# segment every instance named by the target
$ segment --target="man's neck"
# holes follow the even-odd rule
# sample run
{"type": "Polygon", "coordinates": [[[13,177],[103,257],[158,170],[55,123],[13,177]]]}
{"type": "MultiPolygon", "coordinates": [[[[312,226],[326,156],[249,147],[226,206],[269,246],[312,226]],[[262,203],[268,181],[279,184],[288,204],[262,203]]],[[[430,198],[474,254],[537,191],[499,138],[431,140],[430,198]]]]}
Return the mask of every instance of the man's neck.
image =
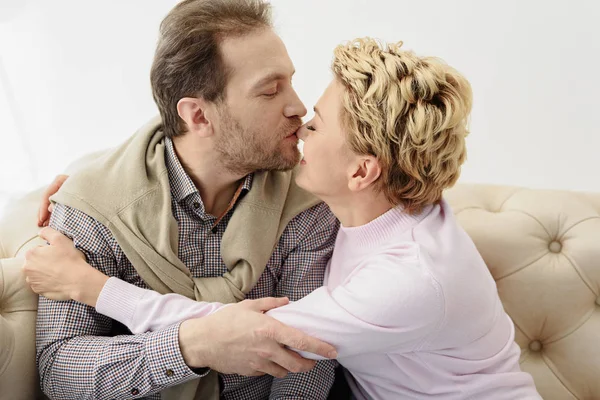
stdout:
{"type": "Polygon", "coordinates": [[[195,139],[189,135],[184,135],[173,138],[175,152],[182,166],[193,182],[198,190],[202,199],[206,212],[214,216],[218,217],[226,211],[230,203],[244,176],[233,174],[222,167],[217,157],[217,152],[212,149],[212,146],[199,146],[198,143],[188,143],[195,139]]]}

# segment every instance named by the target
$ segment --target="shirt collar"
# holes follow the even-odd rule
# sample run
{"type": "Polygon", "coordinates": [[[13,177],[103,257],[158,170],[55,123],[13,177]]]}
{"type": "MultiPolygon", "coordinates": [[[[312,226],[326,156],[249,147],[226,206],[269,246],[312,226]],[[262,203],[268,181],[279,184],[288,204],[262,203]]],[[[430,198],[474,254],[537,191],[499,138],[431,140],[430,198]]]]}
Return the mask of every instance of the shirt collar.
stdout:
{"type": "MultiPolygon", "coordinates": [[[[165,137],[165,159],[168,172],[171,192],[174,199],[179,203],[194,193],[199,193],[195,185],[190,177],[185,171],[179,160],[174,148],[173,142],[171,138],[165,137]]],[[[246,176],[242,184],[242,195],[252,189],[253,174],[251,173],[246,176]]]]}

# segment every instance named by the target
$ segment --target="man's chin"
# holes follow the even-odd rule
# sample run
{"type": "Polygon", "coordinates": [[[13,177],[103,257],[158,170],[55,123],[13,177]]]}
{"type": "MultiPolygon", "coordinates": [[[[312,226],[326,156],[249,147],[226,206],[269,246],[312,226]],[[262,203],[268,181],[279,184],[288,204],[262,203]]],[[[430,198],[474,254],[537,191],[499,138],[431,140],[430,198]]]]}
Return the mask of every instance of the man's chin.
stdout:
{"type": "Polygon", "coordinates": [[[282,148],[274,150],[270,153],[264,153],[261,161],[256,160],[255,168],[250,168],[254,170],[269,171],[287,171],[296,167],[300,162],[302,155],[297,147],[291,148],[282,148]],[[277,157],[273,155],[277,153],[277,157]]]}
{"type": "Polygon", "coordinates": [[[288,171],[293,169],[298,165],[299,161],[284,161],[282,160],[281,162],[277,163],[270,164],[269,167],[263,168],[263,170],[276,171],[288,171]]]}
{"type": "Polygon", "coordinates": [[[278,162],[274,164],[274,168],[270,169],[275,170],[283,171],[290,170],[296,167],[300,162],[302,156],[297,148],[288,154],[282,154],[282,156],[278,162]]]}

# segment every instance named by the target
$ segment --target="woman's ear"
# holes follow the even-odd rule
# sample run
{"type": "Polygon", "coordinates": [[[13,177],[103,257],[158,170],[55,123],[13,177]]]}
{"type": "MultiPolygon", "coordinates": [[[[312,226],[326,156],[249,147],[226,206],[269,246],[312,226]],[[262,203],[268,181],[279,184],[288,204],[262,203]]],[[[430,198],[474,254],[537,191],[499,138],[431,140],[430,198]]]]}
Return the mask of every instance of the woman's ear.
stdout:
{"type": "Polygon", "coordinates": [[[214,131],[212,122],[207,116],[210,107],[208,102],[201,98],[186,97],[179,100],[177,104],[177,108],[178,114],[185,122],[189,131],[194,133],[202,137],[208,137],[213,135],[214,131]]]}
{"type": "Polygon", "coordinates": [[[356,192],[363,190],[375,183],[380,177],[382,170],[379,162],[377,158],[373,156],[360,156],[353,165],[350,171],[350,178],[348,184],[349,190],[356,192]]]}

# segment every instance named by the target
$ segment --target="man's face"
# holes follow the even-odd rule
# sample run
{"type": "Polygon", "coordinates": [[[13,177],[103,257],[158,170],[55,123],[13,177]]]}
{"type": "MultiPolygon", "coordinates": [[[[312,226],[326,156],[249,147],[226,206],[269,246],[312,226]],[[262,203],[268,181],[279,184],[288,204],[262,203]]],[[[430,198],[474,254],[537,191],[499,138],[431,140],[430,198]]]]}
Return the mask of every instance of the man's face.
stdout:
{"type": "Polygon", "coordinates": [[[302,124],[301,119],[306,113],[306,109],[292,87],[291,80],[295,70],[283,42],[271,29],[262,29],[244,36],[225,39],[220,46],[225,64],[231,71],[225,91],[225,101],[218,108],[218,119],[215,123],[216,148],[221,154],[220,158],[226,168],[235,173],[245,174],[259,170],[283,170],[292,168],[301,160],[296,132],[302,124]]]}

